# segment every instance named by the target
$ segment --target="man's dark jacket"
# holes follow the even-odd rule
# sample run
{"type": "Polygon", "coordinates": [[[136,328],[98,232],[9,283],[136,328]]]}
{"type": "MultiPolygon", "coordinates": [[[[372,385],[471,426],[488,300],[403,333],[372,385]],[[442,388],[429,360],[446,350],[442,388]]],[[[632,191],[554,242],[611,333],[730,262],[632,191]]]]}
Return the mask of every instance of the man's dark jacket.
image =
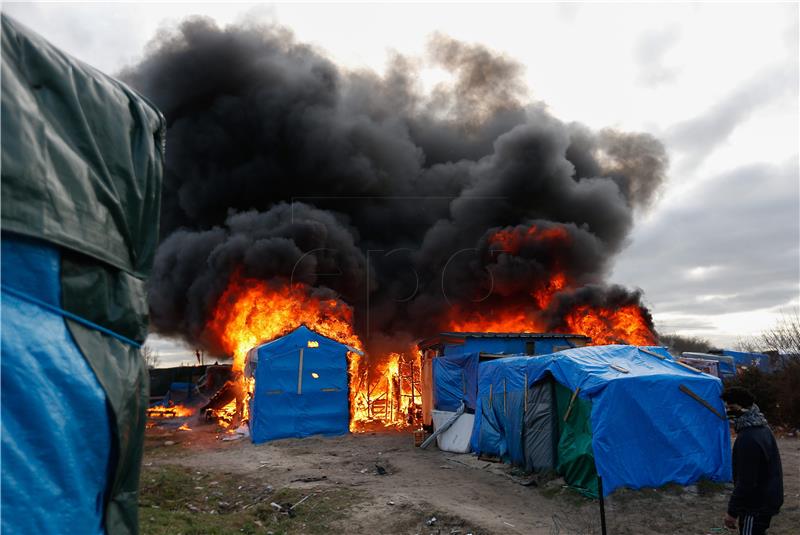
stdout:
{"type": "Polygon", "coordinates": [[[728,513],[734,517],[750,514],[774,515],[778,513],[783,502],[783,488],[782,467],[777,443],[765,420],[756,405],[735,421],[735,426],[738,434],[734,444],[732,464],[733,468],[734,489],[729,502],[728,513]]]}

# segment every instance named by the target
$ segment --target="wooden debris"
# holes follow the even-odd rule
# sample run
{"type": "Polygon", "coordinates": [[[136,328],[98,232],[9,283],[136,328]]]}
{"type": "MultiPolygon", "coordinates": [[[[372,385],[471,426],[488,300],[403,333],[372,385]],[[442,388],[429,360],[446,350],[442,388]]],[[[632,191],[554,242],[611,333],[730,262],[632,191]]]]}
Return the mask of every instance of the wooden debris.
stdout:
{"type": "Polygon", "coordinates": [[[563,421],[566,422],[571,414],[576,399],[581,389],[579,386],[573,393],[566,411],[564,415],[563,421]]]}

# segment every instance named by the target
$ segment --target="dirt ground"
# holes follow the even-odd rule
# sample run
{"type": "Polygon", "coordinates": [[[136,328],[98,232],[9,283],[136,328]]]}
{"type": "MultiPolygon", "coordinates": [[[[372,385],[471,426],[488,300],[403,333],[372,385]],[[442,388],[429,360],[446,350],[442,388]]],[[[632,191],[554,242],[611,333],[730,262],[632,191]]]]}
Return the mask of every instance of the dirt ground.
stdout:
{"type": "MultiPolygon", "coordinates": [[[[221,515],[224,511],[259,506],[257,519],[229,533],[330,533],[472,535],[487,534],[600,534],[598,501],[585,499],[556,479],[541,486],[523,486],[511,466],[478,460],[475,456],[445,453],[432,446],[425,451],[414,447],[411,433],[393,432],[356,434],[327,438],[288,439],[255,446],[247,439],[223,441],[215,425],[198,425],[188,432],[168,426],[148,430],[145,453],[140,514],[143,518],[142,533],[171,533],[168,528],[157,529],[168,517],[151,495],[162,485],[156,477],[158,470],[177,467],[196,477],[197,505],[176,501],[175,509],[187,508],[193,513],[194,527],[180,533],[225,533],[229,531],[204,530],[200,514],[221,515]],[[217,484],[226,477],[229,491],[209,494],[202,480],[217,484]],[[284,508],[273,500],[280,492],[292,494],[284,508]],[[306,500],[286,515],[295,497],[306,500]]],[[[608,534],[733,534],[721,524],[730,485],[702,484],[686,487],[672,485],[656,490],[619,490],[606,499],[608,534]]],[[[770,534],[798,533],[800,522],[800,439],[780,438],[786,499],[781,514],[774,518],[770,534]]]]}

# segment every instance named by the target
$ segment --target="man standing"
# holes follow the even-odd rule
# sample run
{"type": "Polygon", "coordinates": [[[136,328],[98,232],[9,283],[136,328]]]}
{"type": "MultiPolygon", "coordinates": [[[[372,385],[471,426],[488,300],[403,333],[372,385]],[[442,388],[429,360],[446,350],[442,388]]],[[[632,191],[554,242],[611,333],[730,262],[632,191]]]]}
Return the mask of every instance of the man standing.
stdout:
{"type": "Polygon", "coordinates": [[[721,398],[725,401],[728,415],[733,421],[737,437],[734,444],[732,462],[734,485],[725,520],[726,527],[734,529],[738,526],[740,535],[757,535],[764,534],[770,525],[771,517],[778,513],[783,502],[783,490],[782,469],[778,446],[765,418],[754,401],[753,395],[742,387],[732,387],[725,390],[721,398]]]}

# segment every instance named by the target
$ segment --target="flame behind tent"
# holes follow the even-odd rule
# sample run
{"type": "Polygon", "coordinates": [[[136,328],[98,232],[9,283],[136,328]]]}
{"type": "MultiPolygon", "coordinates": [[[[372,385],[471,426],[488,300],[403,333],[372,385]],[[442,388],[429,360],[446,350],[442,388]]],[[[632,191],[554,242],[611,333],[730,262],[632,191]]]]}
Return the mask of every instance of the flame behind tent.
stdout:
{"type": "MultiPolygon", "coordinates": [[[[253,391],[252,379],[246,378],[243,373],[247,352],[258,345],[282,336],[302,325],[322,335],[359,350],[364,346],[352,328],[352,309],[338,299],[316,295],[313,289],[301,284],[291,284],[285,281],[265,281],[246,278],[235,273],[220,299],[208,324],[207,333],[233,357],[233,371],[237,373],[245,403],[233,401],[217,411],[216,417],[226,426],[231,425],[235,412],[241,404],[242,418],[247,419],[247,398],[253,391]]],[[[409,422],[408,416],[415,404],[421,404],[420,394],[412,385],[415,369],[419,369],[419,358],[416,354],[410,359],[400,353],[391,353],[370,368],[366,357],[351,351],[348,355],[349,360],[351,420],[350,428],[354,431],[373,423],[382,426],[403,426],[409,422]]],[[[319,342],[309,341],[310,346],[319,342]]]]}

